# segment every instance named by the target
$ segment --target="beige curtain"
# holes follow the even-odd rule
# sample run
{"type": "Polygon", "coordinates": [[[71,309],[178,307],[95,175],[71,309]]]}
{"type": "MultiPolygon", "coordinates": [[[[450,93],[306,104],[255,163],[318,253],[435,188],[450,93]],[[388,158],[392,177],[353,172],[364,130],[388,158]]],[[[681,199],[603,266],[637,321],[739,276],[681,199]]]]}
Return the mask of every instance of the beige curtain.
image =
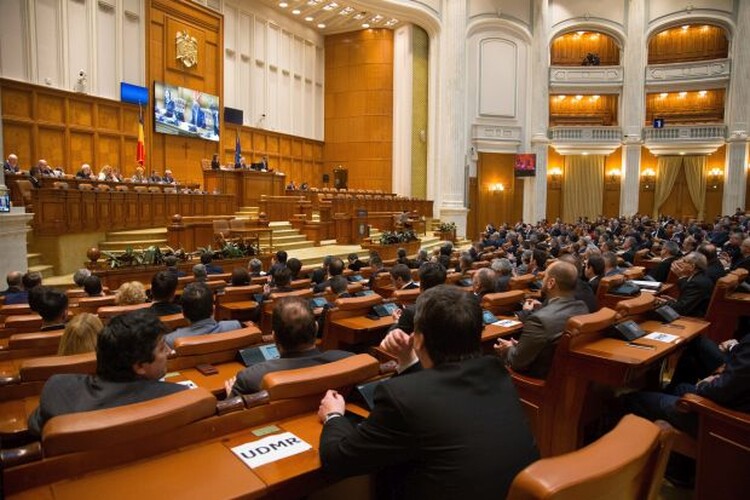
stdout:
{"type": "Polygon", "coordinates": [[[595,218],[603,213],[604,169],[605,157],[601,155],[567,155],[564,161],[563,206],[563,220],[571,223],[579,217],[595,218]]]}
{"type": "Polygon", "coordinates": [[[705,200],[706,184],[706,177],[705,168],[707,161],[707,156],[686,156],[682,158],[685,171],[687,184],[690,196],[698,212],[698,220],[704,219],[705,200]]]}
{"type": "Polygon", "coordinates": [[[676,179],[680,171],[682,164],[683,157],[679,156],[658,156],[657,171],[654,199],[654,218],[658,218],[659,210],[671,193],[676,179]]]}

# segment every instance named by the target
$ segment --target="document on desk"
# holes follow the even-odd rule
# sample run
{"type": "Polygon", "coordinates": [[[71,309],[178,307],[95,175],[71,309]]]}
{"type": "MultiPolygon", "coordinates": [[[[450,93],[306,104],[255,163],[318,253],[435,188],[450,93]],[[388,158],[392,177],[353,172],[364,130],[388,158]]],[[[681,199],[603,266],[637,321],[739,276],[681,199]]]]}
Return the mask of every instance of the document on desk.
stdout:
{"type": "Polygon", "coordinates": [[[508,328],[515,326],[521,323],[519,321],[507,319],[503,319],[492,323],[493,325],[508,328]]]}
{"type": "Polygon", "coordinates": [[[660,332],[653,332],[641,338],[653,340],[666,343],[673,343],[677,341],[680,337],[676,335],[669,334],[660,332]]]}
{"type": "Polygon", "coordinates": [[[237,446],[231,449],[248,467],[255,468],[312,449],[312,446],[299,438],[290,432],[285,432],[280,434],[276,434],[254,441],[237,446]]]}

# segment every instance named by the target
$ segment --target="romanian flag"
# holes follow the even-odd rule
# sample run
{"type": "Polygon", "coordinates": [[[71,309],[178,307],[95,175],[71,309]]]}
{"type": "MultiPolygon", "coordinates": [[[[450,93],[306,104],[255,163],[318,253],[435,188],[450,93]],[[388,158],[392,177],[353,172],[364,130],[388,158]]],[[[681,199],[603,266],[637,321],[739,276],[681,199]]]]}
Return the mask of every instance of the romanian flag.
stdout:
{"type": "Polygon", "coordinates": [[[142,166],[144,165],[145,161],[145,153],[144,130],[144,123],[142,109],[139,103],[139,115],[138,138],[136,154],[136,162],[142,166]]]}
{"type": "Polygon", "coordinates": [[[237,131],[236,134],[235,155],[234,162],[235,160],[235,166],[239,166],[241,157],[242,157],[239,131],[237,131]]]}

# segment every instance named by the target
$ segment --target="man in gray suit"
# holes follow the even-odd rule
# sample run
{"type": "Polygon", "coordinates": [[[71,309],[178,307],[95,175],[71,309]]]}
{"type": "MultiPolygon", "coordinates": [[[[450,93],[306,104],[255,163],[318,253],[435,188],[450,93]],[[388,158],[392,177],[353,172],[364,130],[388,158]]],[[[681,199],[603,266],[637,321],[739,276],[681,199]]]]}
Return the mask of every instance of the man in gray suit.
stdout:
{"type": "Polygon", "coordinates": [[[45,423],[55,416],[103,409],[141,402],[175,393],[188,388],[182,385],[159,381],[166,374],[167,360],[170,350],[164,341],[165,326],[151,310],[143,309],[114,317],[98,337],[96,352],[97,364],[96,375],[72,374],[53,375],[45,384],[40,397],[39,405],[29,417],[28,428],[31,434],[39,436],[45,423]]]}
{"type": "Polygon", "coordinates": [[[249,394],[261,390],[261,381],[266,373],[277,371],[309,367],[324,364],[351,356],[350,352],[335,350],[322,352],[316,348],[315,344],[318,325],[313,312],[307,300],[296,297],[288,297],[278,301],[274,308],[272,316],[272,326],[276,345],[280,355],[279,359],[264,361],[250,366],[239,372],[236,377],[226,381],[225,386],[229,398],[242,394],[249,394]]]}
{"type": "Polygon", "coordinates": [[[214,298],[211,290],[205,283],[195,282],[186,286],[181,297],[181,302],[184,316],[190,321],[190,325],[176,330],[168,334],[165,339],[170,348],[174,348],[174,343],[177,338],[225,332],[243,328],[240,322],[235,320],[229,320],[217,322],[213,317],[214,309],[214,298]]]}
{"type": "Polygon", "coordinates": [[[558,261],[551,265],[546,271],[542,286],[542,293],[546,298],[544,305],[536,301],[527,301],[523,309],[530,312],[525,319],[522,333],[518,341],[499,339],[495,346],[496,353],[507,362],[510,367],[517,371],[536,378],[545,378],[551,366],[556,345],[564,330],[567,320],[573,316],[585,314],[589,312],[585,302],[573,298],[577,279],[577,269],[571,263],[558,261]]]}

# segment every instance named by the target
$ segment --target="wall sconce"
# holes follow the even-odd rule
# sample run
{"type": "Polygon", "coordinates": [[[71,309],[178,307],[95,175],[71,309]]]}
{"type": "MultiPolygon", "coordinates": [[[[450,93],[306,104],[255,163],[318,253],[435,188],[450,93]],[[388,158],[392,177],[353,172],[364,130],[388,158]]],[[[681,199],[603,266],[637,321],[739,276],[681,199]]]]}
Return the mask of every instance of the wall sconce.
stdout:
{"type": "Polygon", "coordinates": [[[497,194],[503,192],[504,192],[505,188],[504,184],[500,183],[489,184],[489,189],[490,193],[497,194]]]}
{"type": "Polygon", "coordinates": [[[622,172],[618,169],[613,169],[609,171],[608,176],[610,183],[618,183],[622,172]]]}
{"type": "Polygon", "coordinates": [[[652,168],[649,168],[642,170],[640,175],[643,186],[646,190],[652,189],[655,182],[656,172],[652,168]]]}
{"type": "Polygon", "coordinates": [[[559,167],[554,167],[549,170],[548,175],[550,179],[551,182],[558,183],[560,182],[562,175],[562,169],[559,167]]]}
{"type": "Polygon", "coordinates": [[[716,190],[723,176],[723,171],[720,169],[715,167],[709,171],[708,176],[708,182],[712,189],[716,190]]]}

